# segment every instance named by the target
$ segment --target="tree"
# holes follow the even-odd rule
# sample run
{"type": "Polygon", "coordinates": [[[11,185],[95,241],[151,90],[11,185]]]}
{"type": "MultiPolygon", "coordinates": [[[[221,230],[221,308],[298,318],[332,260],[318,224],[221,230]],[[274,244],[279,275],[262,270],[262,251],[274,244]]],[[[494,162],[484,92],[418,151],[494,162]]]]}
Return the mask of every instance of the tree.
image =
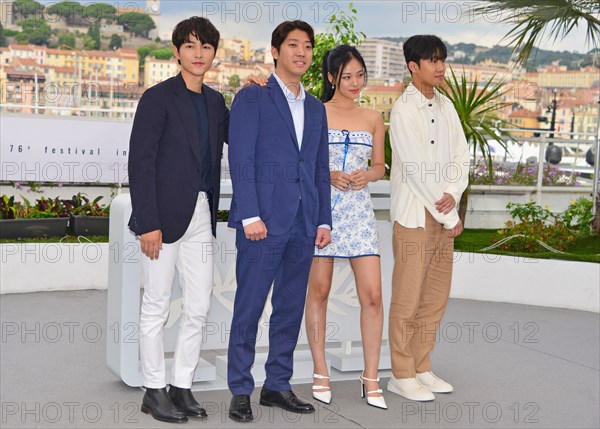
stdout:
{"type": "Polygon", "coordinates": [[[123,40],[122,37],[116,34],[112,34],[111,37],[109,44],[109,49],[113,50],[121,48],[123,40]]]}
{"type": "Polygon", "coordinates": [[[46,9],[49,14],[60,16],[70,25],[77,21],[81,19],[84,11],[84,6],[77,2],[71,1],[62,1],[64,2],[56,3],[46,9]]]}
{"type": "Polygon", "coordinates": [[[156,58],[156,59],[167,60],[171,59],[173,57],[173,53],[172,49],[166,48],[158,48],[160,49],[153,50],[150,54],[156,58]]]}
{"type": "Polygon", "coordinates": [[[17,42],[26,44],[29,43],[37,45],[48,45],[48,39],[52,33],[50,26],[42,19],[32,18],[28,18],[17,22],[22,27],[22,31],[17,36],[17,42]]]}
{"type": "Polygon", "coordinates": [[[20,32],[16,30],[6,29],[4,29],[4,36],[8,38],[9,37],[16,37],[20,32]]]}
{"type": "Polygon", "coordinates": [[[232,89],[239,88],[240,84],[240,77],[236,74],[232,75],[231,75],[228,80],[228,85],[230,89],[232,89]]]}
{"type": "Polygon", "coordinates": [[[145,58],[148,56],[152,56],[158,59],[168,60],[173,57],[172,49],[167,48],[163,48],[153,43],[142,46],[137,49],[138,57],[142,67],[145,63],[145,58]]]}
{"type": "Polygon", "coordinates": [[[511,23],[512,27],[503,38],[512,48],[512,53],[516,55],[517,64],[526,64],[534,48],[538,48],[541,41],[550,39],[554,42],[565,37],[582,22],[586,27],[586,44],[596,47],[600,39],[600,2],[596,0],[489,0],[485,5],[475,8],[475,13],[480,15],[499,16],[504,16],[503,21],[511,23]]]}
{"type": "Polygon", "coordinates": [[[93,42],[88,43],[90,47],[86,47],[86,49],[99,49],[101,44],[101,39],[99,23],[95,22],[88,27],[88,31],[87,34],[93,42]]]}
{"type": "Polygon", "coordinates": [[[44,9],[43,5],[33,0],[16,0],[13,4],[13,10],[15,22],[16,21],[33,17],[41,17],[44,9]]]}
{"type": "Polygon", "coordinates": [[[4,28],[2,24],[0,22],[0,46],[3,47],[7,46],[7,41],[4,32],[4,28]]]}
{"type": "Polygon", "coordinates": [[[123,25],[126,30],[138,36],[147,36],[149,31],[155,28],[155,24],[151,17],[145,14],[136,12],[130,12],[119,16],[117,20],[118,24],[123,25]]]}
{"type": "Polygon", "coordinates": [[[315,44],[313,48],[313,61],[307,72],[303,77],[303,84],[311,94],[320,99],[323,90],[322,71],[322,61],[326,53],[330,50],[341,44],[345,44],[358,46],[367,37],[363,32],[355,31],[355,24],[357,20],[357,11],[351,2],[349,5],[349,13],[340,10],[337,14],[332,15],[329,21],[329,25],[324,33],[315,34],[315,44]]]}
{"type": "Polygon", "coordinates": [[[64,32],[58,35],[58,44],[59,48],[66,47],[68,47],[72,49],[75,49],[76,45],[76,38],[74,34],[68,32],[64,32]]]}
{"type": "Polygon", "coordinates": [[[92,20],[98,23],[100,20],[104,20],[108,23],[112,23],[116,21],[117,11],[115,7],[109,4],[105,3],[94,3],[86,6],[83,13],[85,18],[88,20],[92,20]]]}
{"type": "Polygon", "coordinates": [[[145,45],[147,46],[141,46],[137,49],[138,57],[138,58],[140,62],[140,66],[143,66],[145,62],[145,58],[151,53],[153,49],[152,46],[151,46],[145,45]]]}
{"type": "Polygon", "coordinates": [[[88,50],[96,50],[97,48],[97,41],[90,36],[91,35],[85,34],[82,39],[83,43],[83,49],[88,50]]]}
{"type": "MultiPolygon", "coordinates": [[[[489,0],[488,4],[476,8],[475,12],[479,14],[497,14],[510,11],[509,18],[504,20],[512,23],[512,27],[504,37],[513,48],[513,53],[517,53],[517,63],[526,64],[533,49],[538,47],[541,41],[551,37],[554,41],[563,38],[567,35],[582,22],[586,29],[586,36],[585,43],[596,48],[600,41],[600,2],[596,0],[579,0],[575,1],[559,0],[489,0]]],[[[600,234],[600,178],[598,174],[594,178],[596,188],[595,203],[595,215],[592,225],[595,232],[600,234]]],[[[596,146],[596,151],[600,152],[600,122],[597,129],[596,146]]]]}

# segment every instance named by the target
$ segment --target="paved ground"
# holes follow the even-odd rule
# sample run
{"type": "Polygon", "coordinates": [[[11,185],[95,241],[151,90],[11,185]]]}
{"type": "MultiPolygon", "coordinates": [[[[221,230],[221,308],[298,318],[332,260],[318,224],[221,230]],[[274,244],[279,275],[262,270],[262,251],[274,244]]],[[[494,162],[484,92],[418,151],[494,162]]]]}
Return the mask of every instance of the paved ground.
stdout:
{"type": "MultiPolygon", "coordinates": [[[[330,406],[318,406],[316,414],[298,416],[258,405],[258,388],[254,394],[256,422],[242,427],[373,428],[388,427],[425,428],[516,427],[539,428],[600,428],[600,314],[519,305],[451,299],[444,320],[439,342],[433,357],[435,371],[455,385],[455,392],[449,395],[438,395],[434,403],[418,404],[384,391],[390,410],[382,411],[367,406],[359,396],[358,374],[336,374],[338,379],[354,379],[332,382],[334,401],[330,406]]],[[[79,291],[5,295],[0,296],[0,312],[2,324],[0,391],[2,428],[59,427],[125,428],[174,426],[155,421],[138,410],[143,391],[124,385],[106,366],[106,341],[111,332],[106,332],[106,291],[79,291]]],[[[208,410],[209,419],[192,421],[179,427],[241,427],[226,417],[230,394],[225,389],[195,393],[208,410]]],[[[293,386],[297,394],[311,401],[311,389],[308,383],[293,386]]],[[[210,362],[220,352],[207,349],[202,355],[210,362]]],[[[386,384],[390,372],[382,372],[382,387],[386,384]]]]}

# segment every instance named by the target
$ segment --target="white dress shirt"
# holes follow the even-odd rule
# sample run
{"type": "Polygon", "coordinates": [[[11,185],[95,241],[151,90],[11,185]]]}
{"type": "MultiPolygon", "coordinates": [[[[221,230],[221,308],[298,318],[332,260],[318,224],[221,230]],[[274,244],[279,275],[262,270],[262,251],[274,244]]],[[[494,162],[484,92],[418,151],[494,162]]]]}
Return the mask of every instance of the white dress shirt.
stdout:
{"type": "Polygon", "coordinates": [[[394,105],[390,118],[390,137],[393,155],[391,171],[391,220],[409,228],[425,227],[425,210],[429,211],[432,216],[447,229],[451,229],[459,223],[458,207],[462,194],[467,187],[470,162],[470,156],[466,139],[456,111],[451,101],[436,90],[432,99],[428,99],[411,83],[394,105]],[[446,215],[438,212],[434,203],[442,198],[444,193],[451,193],[457,205],[446,215]]]}
{"type": "Polygon", "coordinates": [[[299,81],[300,91],[298,98],[294,95],[276,73],[272,73],[281,88],[288,103],[291,113],[294,125],[296,137],[298,142],[298,148],[300,149],[302,144],[304,124],[304,101],[306,97],[305,90],[302,84],[299,81]]]}
{"type": "MultiPolygon", "coordinates": [[[[282,90],[285,97],[288,103],[292,117],[299,149],[301,149],[304,125],[304,101],[306,97],[305,90],[301,82],[300,84],[299,82],[300,90],[298,97],[294,95],[276,73],[272,73],[282,90]]],[[[261,219],[257,216],[251,218],[243,219],[242,223],[244,227],[261,219]]],[[[321,225],[318,227],[323,227],[331,229],[329,225],[321,225]]]]}

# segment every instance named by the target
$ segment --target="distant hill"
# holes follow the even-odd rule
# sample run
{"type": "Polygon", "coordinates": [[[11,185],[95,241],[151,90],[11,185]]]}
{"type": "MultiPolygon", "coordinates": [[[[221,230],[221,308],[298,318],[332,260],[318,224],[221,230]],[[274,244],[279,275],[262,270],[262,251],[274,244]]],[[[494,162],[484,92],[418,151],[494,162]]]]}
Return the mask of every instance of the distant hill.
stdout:
{"type": "MultiPolygon", "coordinates": [[[[497,45],[491,48],[470,43],[460,43],[454,44],[444,41],[448,48],[450,54],[457,51],[461,51],[465,53],[467,57],[453,61],[468,64],[476,64],[485,60],[489,59],[495,62],[506,63],[510,60],[511,48],[497,45]]],[[[558,61],[560,65],[564,65],[571,69],[575,69],[593,64],[593,50],[585,54],[563,51],[541,50],[534,50],[526,67],[529,70],[534,70],[536,66],[549,64],[558,61]]],[[[377,37],[380,39],[389,40],[395,42],[402,42],[407,41],[408,37],[397,36],[399,37],[377,37]]]]}

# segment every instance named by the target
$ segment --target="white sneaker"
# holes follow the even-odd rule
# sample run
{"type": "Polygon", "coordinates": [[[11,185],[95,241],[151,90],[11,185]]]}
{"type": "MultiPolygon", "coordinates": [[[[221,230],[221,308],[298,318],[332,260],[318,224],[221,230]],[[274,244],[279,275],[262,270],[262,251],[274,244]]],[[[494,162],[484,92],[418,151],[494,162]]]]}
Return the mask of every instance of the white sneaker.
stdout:
{"type": "Polygon", "coordinates": [[[435,375],[430,371],[422,373],[417,373],[416,377],[420,382],[423,385],[432,392],[439,393],[448,393],[453,392],[453,386],[435,375]]]}
{"type": "Polygon", "coordinates": [[[422,384],[420,382],[417,378],[406,378],[396,379],[392,374],[387,386],[388,391],[399,395],[411,400],[418,401],[431,401],[435,399],[434,394],[422,384]]]}

